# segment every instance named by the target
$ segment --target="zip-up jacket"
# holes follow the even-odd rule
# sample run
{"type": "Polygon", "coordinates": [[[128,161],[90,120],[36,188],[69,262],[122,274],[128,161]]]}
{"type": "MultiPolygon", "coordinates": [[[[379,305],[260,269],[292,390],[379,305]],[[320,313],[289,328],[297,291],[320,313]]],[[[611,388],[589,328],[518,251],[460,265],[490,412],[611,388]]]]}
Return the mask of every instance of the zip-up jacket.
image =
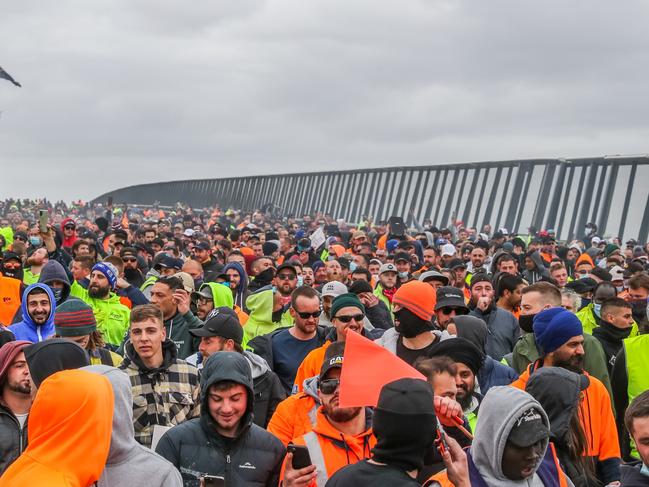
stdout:
{"type": "Polygon", "coordinates": [[[166,432],[158,444],[156,452],[171,462],[181,473],[185,487],[199,487],[201,477],[207,475],[223,476],[227,487],[276,487],[282,460],[285,452],[283,445],[276,437],[253,423],[253,414],[252,379],[249,365],[243,356],[235,352],[217,352],[208,358],[201,376],[202,398],[201,416],[183,423],[166,432]],[[223,381],[233,381],[246,387],[248,394],[246,411],[241,419],[237,434],[234,438],[224,438],[217,431],[215,422],[209,413],[207,393],[212,385],[223,381]]]}
{"type": "Polygon", "coordinates": [[[21,304],[22,320],[8,327],[8,328],[14,335],[16,340],[26,340],[35,343],[40,342],[55,334],[54,318],[56,307],[56,302],[53,294],[48,285],[41,283],[37,283],[29,286],[24,291],[21,304]],[[27,297],[36,288],[42,289],[46,292],[49,299],[51,308],[50,313],[46,321],[43,325],[37,325],[28,313],[27,304],[27,297]]]}
{"type": "Polygon", "coordinates": [[[80,286],[75,289],[75,295],[84,301],[93,309],[93,313],[97,322],[97,328],[102,334],[105,342],[118,347],[122,342],[128,329],[130,321],[130,311],[128,307],[121,303],[120,298],[117,294],[110,292],[107,298],[103,299],[91,297],[86,289],[80,286]]]}
{"type": "MultiPolygon", "coordinates": [[[[589,375],[590,385],[583,393],[584,397],[579,406],[579,414],[582,426],[586,435],[588,446],[587,456],[592,458],[596,466],[598,478],[604,485],[619,480],[620,476],[619,470],[621,462],[621,457],[617,430],[610,397],[604,385],[595,377],[589,375]]],[[[531,374],[543,364],[539,360],[528,367],[512,385],[518,389],[525,390],[527,382],[531,374]]]]}
{"type": "Polygon", "coordinates": [[[19,421],[9,408],[0,402],[0,477],[8,467],[12,463],[17,459],[27,446],[27,420],[23,428],[20,427],[19,421]]]}
{"type": "Polygon", "coordinates": [[[177,312],[172,318],[164,321],[167,337],[177,346],[177,356],[183,360],[197,351],[197,342],[188,331],[203,326],[203,322],[199,319],[189,310],[187,313],[183,315],[177,312]]]}
{"type": "Polygon", "coordinates": [[[304,391],[290,396],[278,404],[276,409],[268,425],[267,429],[281,440],[284,445],[288,445],[294,437],[296,438],[312,430],[316,422],[317,410],[320,405],[320,401],[317,390],[317,377],[305,380],[304,391]]]}

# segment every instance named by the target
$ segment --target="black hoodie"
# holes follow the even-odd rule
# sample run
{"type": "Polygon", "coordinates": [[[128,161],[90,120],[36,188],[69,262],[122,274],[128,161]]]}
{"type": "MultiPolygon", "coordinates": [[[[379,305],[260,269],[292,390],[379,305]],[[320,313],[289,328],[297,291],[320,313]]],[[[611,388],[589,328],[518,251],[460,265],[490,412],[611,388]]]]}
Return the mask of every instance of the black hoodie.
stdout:
{"type": "Polygon", "coordinates": [[[283,444],[273,435],[253,423],[253,382],[250,366],[244,355],[234,352],[217,352],[209,357],[203,367],[201,378],[201,417],[190,420],[171,429],[161,439],[155,451],[179,468],[186,487],[199,487],[201,478],[206,475],[224,476],[227,486],[276,486],[285,452],[283,444]],[[222,381],[230,381],[243,385],[248,392],[246,413],[241,418],[238,432],[234,438],[225,438],[217,432],[214,419],[209,413],[208,393],[211,386],[222,381]]]}

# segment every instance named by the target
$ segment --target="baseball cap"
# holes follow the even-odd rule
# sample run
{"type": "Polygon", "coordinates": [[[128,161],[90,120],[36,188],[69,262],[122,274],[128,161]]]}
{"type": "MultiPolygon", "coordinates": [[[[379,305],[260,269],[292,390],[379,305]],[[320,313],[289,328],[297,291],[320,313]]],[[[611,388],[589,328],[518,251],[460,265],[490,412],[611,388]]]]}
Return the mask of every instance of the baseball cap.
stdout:
{"type": "Polygon", "coordinates": [[[355,231],[352,235],[352,239],[365,238],[366,236],[365,232],[361,231],[355,231]]]}
{"type": "Polygon", "coordinates": [[[447,243],[442,246],[441,251],[441,256],[452,256],[456,254],[456,249],[454,245],[450,243],[447,243]]]}
{"type": "Polygon", "coordinates": [[[321,293],[322,297],[328,296],[335,297],[339,296],[348,292],[347,287],[342,283],[338,281],[331,281],[324,284],[321,293]]]}
{"type": "Polygon", "coordinates": [[[319,377],[324,378],[329,371],[334,368],[342,368],[343,363],[344,359],[344,350],[345,342],[334,342],[327,348],[320,372],[319,377]]]}
{"type": "Polygon", "coordinates": [[[466,264],[462,259],[456,258],[457,259],[453,259],[449,262],[448,267],[450,270],[454,270],[460,268],[467,268],[466,264]]]}
{"type": "Polygon", "coordinates": [[[508,441],[521,448],[525,448],[535,444],[539,441],[549,438],[550,432],[548,428],[544,423],[542,415],[538,408],[533,407],[523,412],[516,421],[509,434],[508,441]]]}
{"type": "Polygon", "coordinates": [[[196,301],[197,299],[202,298],[209,299],[213,299],[212,289],[208,283],[205,283],[201,285],[199,290],[192,293],[191,296],[192,300],[196,301]]]}
{"type": "Polygon", "coordinates": [[[442,282],[445,287],[449,284],[449,279],[444,275],[439,272],[434,270],[430,270],[423,273],[419,276],[419,280],[423,282],[427,282],[433,280],[442,282]]]}
{"type": "Polygon", "coordinates": [[[451,286],[443,286],[437,290],[437,300],[435,310],[438,310],[445,307],[456,307],[465,309],[468,311],[464,298],[463,292],[458,288],[451,286]]]}
{"type": "Polygon", "coordinates": [[[123,259],[126,257],[132,257],[137,258],[137,251],[138,250],[133,247],[125,247],[121,249],[120,253],[120,257],[123,259]]]}
{"type": "Polygon", "coordinates": [[[598,282],[593,279],[588,277],[589,278],[585,278],[577,279],[566,284],[566,288],[573,289],[577,294],[582,294],[593,291],[598,282]]]}
{"type": "Polygon", "coordinates": [[[193,229],[189,228],[188,228],[184,230],[183,235],[187,237],[193,237],[195,232],[193,229]]]}
{"type": "Polygon", "coordinates": [[[202,250],[210,250],[211,248],[210,244],[209,243],[204,241],[200,241],[194,246],[195,250],[196,248],[202,250]]]}
{"type": "Polygon", "coordinates": [[[182,281],[184,289],[189,293],[190,293],[194,292],[195,288],[194,281],[192,277],[192,276],[185,272],[178,272],[180,273],[176,273],[174,277],[178,278],[182,281]]]}
{"type": "Polygon", "coordinates": [[[243,340],[243,328],[240,323],[237,314],[231,308],[225,307],[219,307],[212,310],[207,316],[204,325],[200,328],[189,330],[191,335],[197,337],[221,337],[227,339],[231,339],[236,343],[241,344],[243,340]]]}
{"type": "Polygon", "coordinates": [[[622,281],[624,278],[624,270],[621,266],[617,265],[608,270],[611,275],[611,281],[622,281]]]}
{"type": "Polygon", "coordinates": [[[410,262],[411,262],[410,255],[406,252],[399,252],[395,254],[395,262],[401,261],[410,262]]]}
{"type": "Polygon", "coordinates": [[[395,265],[391,263],[385,263],[380,267],[379,274],[380,275],[387,272],[392,272],[397,273],[397,269],[395,265]]]}
{"type": "Polygon", "coordinates": [[[183,263],[181,259],[177,259],[171,256],[165,255],[159,262],[158,266],[164,268],[170,268],[180,270],[182,269],[183,263]]]}

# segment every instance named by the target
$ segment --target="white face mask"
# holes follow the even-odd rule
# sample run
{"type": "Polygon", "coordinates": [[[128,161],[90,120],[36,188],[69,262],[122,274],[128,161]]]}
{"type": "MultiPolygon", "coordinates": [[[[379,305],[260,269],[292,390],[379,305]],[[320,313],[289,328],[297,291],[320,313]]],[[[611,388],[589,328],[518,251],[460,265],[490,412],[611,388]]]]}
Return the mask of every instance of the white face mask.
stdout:
{"type": "Polygon", "coordinates": [[[405,272],[399,272],[398,274],[400,278],[406,278],[408,277],[408,273],[407,271],[405,272]]]}

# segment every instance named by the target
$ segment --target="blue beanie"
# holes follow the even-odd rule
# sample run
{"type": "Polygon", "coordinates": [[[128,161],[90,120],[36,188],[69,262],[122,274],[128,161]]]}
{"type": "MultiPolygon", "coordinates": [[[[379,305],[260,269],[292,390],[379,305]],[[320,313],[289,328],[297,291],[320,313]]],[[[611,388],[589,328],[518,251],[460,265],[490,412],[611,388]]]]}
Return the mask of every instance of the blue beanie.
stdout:
{"type": "Polygon", "coordinates": [[[98,271],[105,275],[111,287],[111,289],[115,289],[118,276],[118,272],[115,266],[110,263],[106,262],[99,262],[93,266],[92,271],[98,271]]]}
{"type": "Polygon", "coordinates": [[[543,354],[551,353],[566,343],[571,338],[576,336],[583,335],[583,328],[579,319],[572,313],[560,307],[545,310],[539,313],[534,317],[533,324],[533,330],[536,342],[543,354]]]}
{"type": "Polygon", "coordinates": [[[396,239],[391,239],[386,242],[386,250],[390,253],[391,253],[397,248],[399,241],[396,239]]]}

